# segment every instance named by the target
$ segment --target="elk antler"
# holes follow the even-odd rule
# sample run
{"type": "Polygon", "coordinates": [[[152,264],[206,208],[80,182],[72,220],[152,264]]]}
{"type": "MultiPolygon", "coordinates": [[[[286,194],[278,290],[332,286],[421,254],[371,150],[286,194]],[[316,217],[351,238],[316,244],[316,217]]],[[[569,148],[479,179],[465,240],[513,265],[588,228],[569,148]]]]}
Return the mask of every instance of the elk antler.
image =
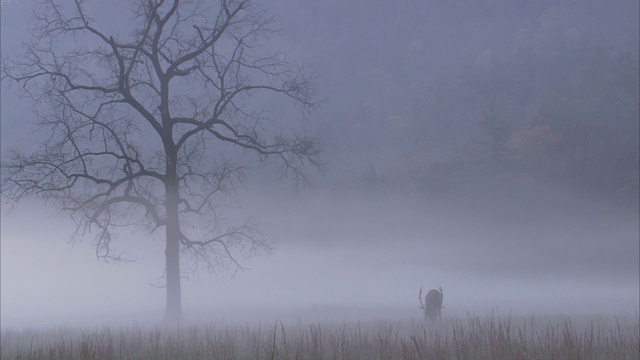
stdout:
{"type": "Polygon", "coordinates": [[[422,300],[422,293],[423,287],[421,286],[419,294],[419,300],[420,304],[419,309],[423,310],[425,312],[427,311],[425,306],[422,300]]]}

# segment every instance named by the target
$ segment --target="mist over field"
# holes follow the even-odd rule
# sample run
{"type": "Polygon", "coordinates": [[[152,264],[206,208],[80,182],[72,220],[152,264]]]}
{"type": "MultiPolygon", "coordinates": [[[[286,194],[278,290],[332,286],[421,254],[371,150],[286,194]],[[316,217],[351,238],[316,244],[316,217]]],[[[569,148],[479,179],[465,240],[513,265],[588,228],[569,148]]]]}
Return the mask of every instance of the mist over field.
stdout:
{"type": "MultiPolygon", "coordinates": [[[[242,151],[220,149],[226,156],[247,165],[246,181],[220,205],[219,221],[255,218],[273,253],[237,259],[245,270],[219,268],[211,273],[187,256],[182,257],[182,303],[185,320],[240,324],[246,323],[422,319],[417,292],[441,286],[444,292],[443,317],[492,313],[517,314],[637,316],[640,294],[639,149],[639,10],[637,1],[452,1],[281,0],[261,3],[282,31],[261,46],[282,51],[317,75],[315,79],[320,105],[309,114],[267,97],[256,97],[254,105],[283,120],[285,131],[317,134],[322,145],[321,168],[305,165],[308,182],[281,175],[281,168],[242,151]]],[[[132,261],[112,264],[96,260],[96,249],[90,234],[70,240],[77,226],[55,203],[29,197],[16,205],[3,198],[1,217],[0,305],[2,328],[147,323],[161,320],[165,305],[165,234],[126,227],[113,242],[116,251],[132,261]]],[[[0,108],[2,162],[9,160],[12,148],[29,152],[46,134],[33,132],[36,106],[19,94],[20,85],[3,78],[0,108]]],[[[32,0],[2,1],[1,10],[2,56],[19,56],[21,42],[28,42],[32,0]]],[[[129,33],[128,1],[89,1],[86,5],[106,32],[124,36],[129,33]]]]}

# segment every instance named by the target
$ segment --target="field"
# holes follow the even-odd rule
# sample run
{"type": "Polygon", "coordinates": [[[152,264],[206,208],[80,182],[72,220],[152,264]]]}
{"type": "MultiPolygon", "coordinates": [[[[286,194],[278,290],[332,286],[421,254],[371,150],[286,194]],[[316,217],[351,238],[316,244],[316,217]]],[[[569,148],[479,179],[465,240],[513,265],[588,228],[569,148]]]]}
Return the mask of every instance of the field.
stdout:
{"type": "Polygon", "coordinates": [[[289,325],[281,323],[237,326],[209,324],[174,327],[148,326],[131,326],[119,328],[70,329],[62,328],[43,330],[2,330],[1,359],[368,359],[634,359],[640,359],[640,332],[638,315],[627,317],[555,317],[548,316],[506,317],[495,313],[484,317],[468,315],[464,318],[443,318],[438,324],[428,324],[421,321],[377,321],[338,323],[318,323],[289,325]]]}

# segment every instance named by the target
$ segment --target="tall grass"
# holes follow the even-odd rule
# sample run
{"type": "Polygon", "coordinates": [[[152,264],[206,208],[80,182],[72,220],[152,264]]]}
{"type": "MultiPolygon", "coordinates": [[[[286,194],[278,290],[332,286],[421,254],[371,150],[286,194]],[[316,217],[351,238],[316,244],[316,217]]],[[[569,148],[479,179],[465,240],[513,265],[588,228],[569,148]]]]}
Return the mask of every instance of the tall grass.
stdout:
{"type": "Polygon", "coordinates": [[[465,318],[448,318],[436,324],[427,324],[421,321],[374,322],[337,324],[333,323],[288,326],[279,322],[270,325],[242,326],[193,325],[177,327],[156,327],[133,326],[118,329],[106,327],[89,330],[70,329],[32,330],[3,330],[1,341],[1,359],[8,359],[368,359],[611,359],[640,359],[640,340],[639,317],[612,318],[528,317],[501,317],[495,313],[486,317],[469,315],[465,318]]]}

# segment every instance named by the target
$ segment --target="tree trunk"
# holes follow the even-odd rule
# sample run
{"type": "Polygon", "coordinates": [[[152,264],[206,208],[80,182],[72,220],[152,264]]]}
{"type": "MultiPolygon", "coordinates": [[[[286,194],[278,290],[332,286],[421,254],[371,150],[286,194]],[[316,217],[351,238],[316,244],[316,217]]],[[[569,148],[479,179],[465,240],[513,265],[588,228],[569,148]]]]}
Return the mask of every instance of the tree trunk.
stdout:
{"type": "Polygon", "coordinates": [[[167,225],[167,235],[165,255],[166,259],[166,300],[165,321],[172,323],[179,321],[182,314],[181,301],[180,265],[179,252],[179,241],[178,237],[174,235],[170,235],[172,232],[168,223],[167,225]]]}
{"type": "Polygon", "coordinates": [[[164,320],[168,323],[177,323],[180,319],[182,315],[181,298],[180,257],[180,228],[178,212],[179,195],[175,164],[175,157],[168,157],[167,163],[167,176],[165,185],[166,197],[166,214],[167,218],[166,231],[166,249],[165,253],[166,261],[166,307],[164,320]]]}

